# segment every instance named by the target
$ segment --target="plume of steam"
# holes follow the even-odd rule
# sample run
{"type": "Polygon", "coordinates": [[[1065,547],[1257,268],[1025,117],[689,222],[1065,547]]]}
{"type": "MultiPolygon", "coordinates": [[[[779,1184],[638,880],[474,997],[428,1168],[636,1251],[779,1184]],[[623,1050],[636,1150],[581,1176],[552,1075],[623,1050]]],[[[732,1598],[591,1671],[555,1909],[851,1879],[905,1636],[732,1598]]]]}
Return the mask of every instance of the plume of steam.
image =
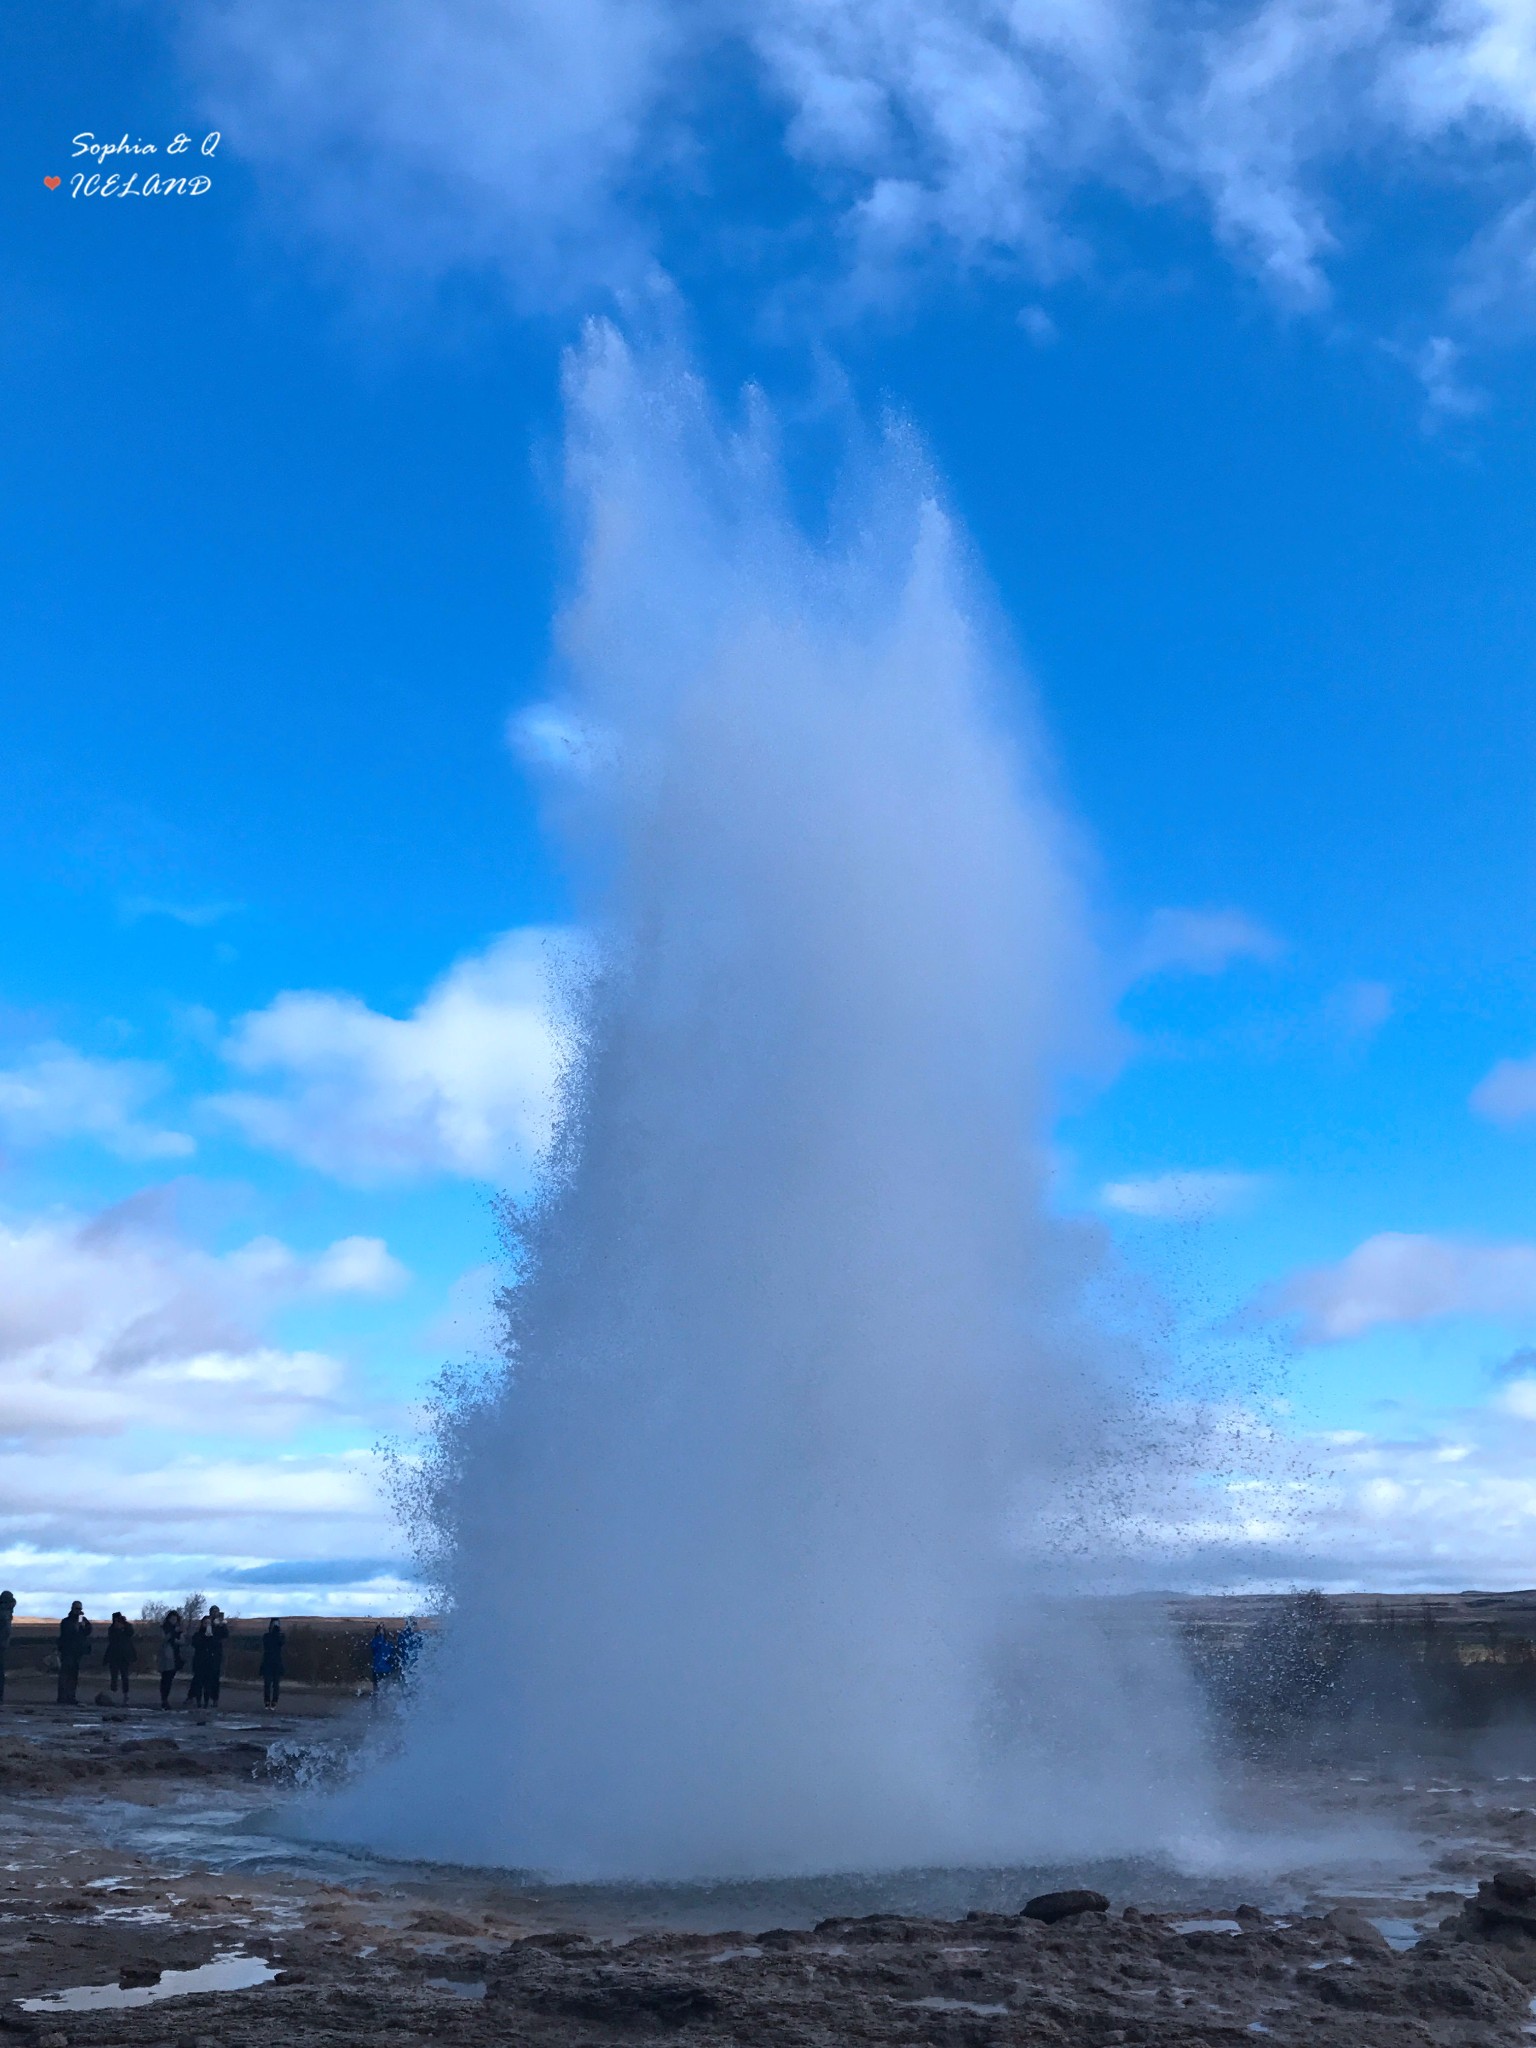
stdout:
{"type": "Polygon", "coordinates": [[[1070,834],[1049,792],[1036,737],[1012,724],[955,534],[914,454],[897,435],[873,465],[842,540],[812,545],[785,511],[766,421],[727,433],[686,371],[636,358],[613,329],[597,325],[569,366],[569,483],[584,545],[580,590],[563,623],[569,726],[586,736],[551,800],[587,892],[595,962],[576,990],[565,1104],[540,1199],[518,1215],[503,1374],[444,1414],[428,1504],[449,1596],[444,1638],[396,1757],[315,1823],[393,1851],[605,1877],[800,1872],[1148,1848],[1177,1831],[1195,1751],[1172,1666],[1155,1640],[1078,1603],[1063,1530],[1103,1505],[1128,1432],[1121,1366],[1084,1311],[1093,1244],[1047,1212],[1039,1135],[1055,1071],[1093,1018],[1093,966],[1070,834]]]}

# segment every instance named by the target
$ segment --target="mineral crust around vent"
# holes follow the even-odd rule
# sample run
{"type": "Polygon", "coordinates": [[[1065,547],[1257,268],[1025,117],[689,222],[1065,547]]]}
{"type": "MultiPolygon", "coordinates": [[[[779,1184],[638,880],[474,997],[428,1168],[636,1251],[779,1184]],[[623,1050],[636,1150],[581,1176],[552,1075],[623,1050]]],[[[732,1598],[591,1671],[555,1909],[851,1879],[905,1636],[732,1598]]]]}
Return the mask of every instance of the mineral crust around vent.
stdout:
{"type": "Polygon", "coordinates": [[[483,1915],[414,1915],[415,1921],[455,1918],[471,1935],[429,1934],[385,1894],[336,1910],[335,1903],[264,1945],[282,1967],[278,1981],[245,1993],[191,1997],[131,2011],[10,2019],[5,2036],[63,2037],[69,2046],[266,2048],[273,2040],[308,2048],[387,2043],[462,2044],[462,2048],[591,2048],[664,2039],[691,2048],[841,2048],[843,2044],[932,2044],[940,2048],[1250,2048],[1255,2041],[1347,2048],[1524,2048],[1530,1994],[1487,1943],[1441,1931],[1404,1953],[1370,1943],[1342,1914],[1285,1925],[1248,1913],[1236,1932],[1181,1927],[1171,1915],[1080,1913],[1051,1926],[1016,1914],[973,1914],[958,1922],[894,1915],[828,1919],[810,1930],[647,1933],[608,1941],[571,1929],[516,1936],[483,1915]]]}
{"type": "Polygon", "coordinates": [[[1410,1948],[1395,1950],[1358,1904],[1292,1918],[1245,1903],[1202,1917],[1123,1904],[1077,1886],[1027,1902],[1038,1911],[975,1911],[955,1920],[898,1912],[844,1914],[815,1924],[690,1931],[596,1922],[590,1895],[533,1892],[491,1872],[438,1872],[374,1865],[323,1880],[299,1867],[251,1865],[245,1846],[227,1871],[198,1860],[185,1833],[165,1856],[114,1844],[94,1802],[155,1817],[149,1844],[176,1814],[252,1811],[284,1793],[284,1744],[190,1717],[53,1720],[41,1714],[0,1722],[0,1821],[9,1854],[0,1881],[0,2040],[64,2048],[620,2048],[658,2042],[700,2048],[1240,2048],[1526,2048],[1536,1966],[1536,1876],[1493,1850],[1465,1880],[1467,1896],[1435,1891],[1426,1903],[1458,1909],[1410,1948]],[[273,1976],[253,1989],[179,1995],[111,2010],[27,2010],[25,2002],[86,1986],[145,1999],[189,1972],[228,1956],[258,1958],[273,1976]]]}

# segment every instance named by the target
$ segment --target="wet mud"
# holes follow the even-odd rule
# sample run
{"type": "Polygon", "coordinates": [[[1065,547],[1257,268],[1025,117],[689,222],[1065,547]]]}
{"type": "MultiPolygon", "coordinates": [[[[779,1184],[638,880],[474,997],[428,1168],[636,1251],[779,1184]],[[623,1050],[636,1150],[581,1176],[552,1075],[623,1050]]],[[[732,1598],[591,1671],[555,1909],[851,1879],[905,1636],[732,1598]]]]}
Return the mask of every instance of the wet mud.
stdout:
{"type": "Polygon", "coordinates": [[[801,1885],[609,1890],[540,1886],[504,1875],[374,1863],[276,1838],[264,1814],[302,1797],[306,1775],[369,1730],[366,1714],[325,1722],[21,1707],[0,1724],[0,2037],[43,2048],[444,2043],[578,2048],[669,2039],[683,2048],[820,2048],[852,2042],[994,2048],[1081,2043],[1090,2048],[1192,2048],[1258,2041],[1342,2048],[1490,2048],[1532,2040],[1536,1958],[1534,1782],[1506,1754],[1440,1757],[1388,1768],[1314,1755],[1264,1773],[1265,1799],[1308,1818],[1310,1851],[1331,1843],[1335,1862],[1253,1864],[1246,1875],[1102,1870],[1073,1873],[1109,1899],[1053,1923],[1020,1912],[1030,1888],[1025,1873],[924,1874],[801,1885]],[[986,1903],[933,1911],[934,1891],[957,1900],[966,1890],[986,1903]],[[1352,1839],[1374,1845],[1353,1868],[1337,1852],[1352,1839]],[[846,1910],[820,1910],[841,1888],[846,1910]]]}

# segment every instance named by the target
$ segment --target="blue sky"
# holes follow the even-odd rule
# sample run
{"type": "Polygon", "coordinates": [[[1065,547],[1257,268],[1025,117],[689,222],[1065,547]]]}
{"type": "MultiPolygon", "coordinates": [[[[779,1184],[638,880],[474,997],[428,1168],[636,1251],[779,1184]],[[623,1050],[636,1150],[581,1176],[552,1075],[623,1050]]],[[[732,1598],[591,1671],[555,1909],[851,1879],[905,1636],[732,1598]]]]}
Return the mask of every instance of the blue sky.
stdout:
{"type": "Polygon", "coordinates": [[[525,1178],[548,1074],[537,939],[572,907],[507,719],[545,696],[566,562],[557,499],[560,358],[587,315],[669,300],[721,400],[756,379],[777,410],[792,486],[814,527],[847,452],[890,409],[916,424],[1039,697],[1065,800],[1081,826],[1121,1029],[1116,1058],[1071,1084],[1055,1139],[1060,1203],[1099,1219],[1173,1296],[1195,1352],[1230,1318],[1276,1372],[1264,1424],[1298,1440],[1313,1472],[1268,1549],[1231,1537],[1242,1571],[1346,1583],[1528,1583],[1536,1573],[1536,1383],[1518,1354],[1536,1341],[1535,1071],[1536,963],[1532,934],[1536,506],[1530,340],[1536,329],[1536,45],[1508,0],[1414,14],[1271,1],[1218,11],[941,0],[769,6],[386,0],[367,34],[315,0],[226,0],[203,8],[100,4],[6,18],[6,312],[0,324],[5,779],[0,838],[0,1562],[26,1603],[263,1585],[292,1607],[402,1600],[371,1447],[405,1429],[431,1372],[481,1343],[493,1191],[525,1178]],[[157,142],[220,131],[202,196],[75,196],[75,135],[157,142]]]}

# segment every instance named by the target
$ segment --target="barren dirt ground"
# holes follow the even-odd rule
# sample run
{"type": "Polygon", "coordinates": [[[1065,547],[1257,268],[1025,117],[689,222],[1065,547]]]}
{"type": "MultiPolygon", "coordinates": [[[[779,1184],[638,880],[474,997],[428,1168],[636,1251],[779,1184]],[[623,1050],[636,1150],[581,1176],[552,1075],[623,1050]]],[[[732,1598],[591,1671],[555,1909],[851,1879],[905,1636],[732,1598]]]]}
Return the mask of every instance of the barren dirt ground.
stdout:
{"type": "MultiPolygon", "coordinates": [[[[1251,1891],[1193,1906],[1189,1891],[1160,1911],[1142,1879],[1137,1896],[1049,1927],[1006,1910],[945,1919],[892,1911],[781,1927],[696,1894],[681,1915],[659,1894],[598,1903],[574,1890],[531,1892],[502,1877],[289,1853],[249,1827],[255,1814],[294,1794],[294,1756],[328,1731],[324,1720],[229,1713],[224,1718],[19,1704],[0,1709],[0,2036],[61,2048],[84,2044],[238,2044],[524,2043],[553,2048],[672,2040],[681,2048],[813,2048],[844,2042],[944,2044],[944,2048],[1064,2043],[1168,2048],[1263,2041],[1340,2048],[1489,2048],[1530,2039],[1536,1967],[1536,1882],[1483,1883],[1536,1850],[1531,1782],[1509,1767],[1442,1760],[1435,1768],[1308,1767],[1308,1792],[1333,1821],[1368,1832],[1387,1818],[1404,1843],[1404,1875],[1367,1896],[1268,1878],[1251,1891]]],[[[1272,1778],[1269,1798],[1290,1806],[1303,1788],[1272,1778]]]]}

